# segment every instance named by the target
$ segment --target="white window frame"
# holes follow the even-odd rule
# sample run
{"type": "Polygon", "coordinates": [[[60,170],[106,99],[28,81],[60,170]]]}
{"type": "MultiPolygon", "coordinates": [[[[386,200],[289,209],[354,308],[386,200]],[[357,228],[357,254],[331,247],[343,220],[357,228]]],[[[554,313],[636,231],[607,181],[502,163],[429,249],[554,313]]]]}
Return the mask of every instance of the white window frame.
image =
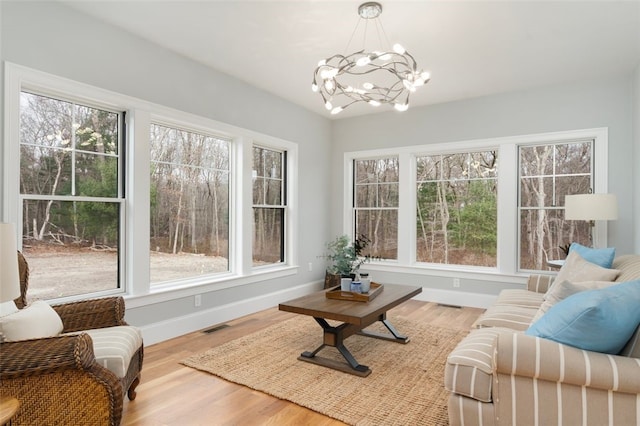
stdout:
{"type": "MultiPolygon", "coordinates": [[[[252,187],[252,210],[254,207],[267,208],[278,208],[282,209],[284,213],[283,233],[282,241],[284,246],[283,251],[284,261],[266,265],[251,266],[256,270],[267,269],[282,264],[288,264],[290,258],[293,254],[288,248],[290,244],[288,238],[291,234],[291,230],[287,225],[288,221],[287,219],[290,213],[289,204],[289,196],[290,198],[289,185],[290,181],[288,163],[289,165],[289,153],[285,145],[276,146],[263,144],[256,141],[252,146],[252,160],[253,158],[253,148],[259,148],[269,150],[282,154],[282,175],[281,179],[283,183],[281,187],[281,205],[257,205],[253,204],[253,184],[252,187]]],[[[253,160],[251,169],[253,174],[253,160]]],[[[252,265],[253,265],[253,251],[252,253],[252,265]]],[[[252,246],[253,244],[253,234],[252,236],[252,246]]]]}
{"type": "MultiPolygon", "coordinates": [[[[519,146],[549,143],[559,143],[590,139],[594,141],[593,165],[594,183],[594,193],[608,192],[608,128],[593,128],[505,137],[361,151],[345,152],[343,158],[343,233],[352,235],[353,225],[352,204],[354,183],[353,178],[353,160],[399,155],[400,179],[398,241],[398,261],[385,260],[368,263],[366,269],[375,271],[406,273],[431,276],[477,279],[490,279],[502,282],[512,282],[514,277],[523,277],[531,271],[518,271],[518,251],[513,247],[519,247],[518,218],[518,161],[517,152],[519,146]],[[416,200],[415,196],[416,178],[416,157],[422,155],[446,154],[495,149],[498,153],[498,220],[497,267],[479,267],[460,265],[428,264],[416,262],[415,241],[416,237],[415,220],[416,200]]],[[[594,243],[600,246],[606,246],[607,232],[607,221],[597,221],[594,233],[594,243]]]]}
{"type": "MultiPolygon", "coordinates": [[[[124,275],[119,293],[127,299],[128,306],[135,307],[191,296],[205,292],[246,285],[261,281],[295,275],[299,269],[297,256],[298,212],[298,145],[295,143],[117,93],[11,63],[5,61],[4,102],[4,128],[1,220],[20,224],[19,191],[20,92],[25,89],[91,106],[96,105],[126,112],[125,193],[125,213],[121,228],[121,240],[124,257],[121,268],[124,275]],[[161,285],[150,286],[149,267],[149,250],[150,178],[149,127],[152,122],[203,131],[232,139],[230,165],[231,198],[230,207],[230,245],[229,249],[230,273],[174,281],[161,285]],[[288,199],[286,221],[286,262],[268,267],[252,268],[252,233],[245,230],[252,219],[252,199],[251,168],[253,143],[287,151],[288,199]]],[[[86,295],[64,298],[59,301],[84,299],[86,295]]]]}

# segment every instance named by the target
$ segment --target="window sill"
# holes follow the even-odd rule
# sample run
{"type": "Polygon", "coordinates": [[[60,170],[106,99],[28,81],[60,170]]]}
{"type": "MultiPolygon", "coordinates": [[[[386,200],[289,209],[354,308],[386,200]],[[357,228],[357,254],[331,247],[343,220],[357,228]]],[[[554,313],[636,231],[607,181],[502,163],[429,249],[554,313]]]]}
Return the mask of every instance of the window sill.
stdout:
{"type": "Polygon", "coordinates": [[[125,297],[127,308],[134,308],[181,298],[193,296],[199,294],[218,291],[230,288],[238,287],[258,282],[276,279],[297,274],[299,266],[284,266],[260,269],[256,269],[249,275],[242,276],[232,275],[217,276],[213,279],[201,278],[193,280],[156,285],[151,287],[149,293],[143,294],[131,294],[123,296],[125,297]]]}

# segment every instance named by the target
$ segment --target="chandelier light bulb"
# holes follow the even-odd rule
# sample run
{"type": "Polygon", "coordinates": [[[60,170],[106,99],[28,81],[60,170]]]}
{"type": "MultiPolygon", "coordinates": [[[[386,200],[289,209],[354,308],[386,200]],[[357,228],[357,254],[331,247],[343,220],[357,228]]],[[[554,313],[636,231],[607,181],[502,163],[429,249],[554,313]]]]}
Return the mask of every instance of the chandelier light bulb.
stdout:
{"type": "MultiPolygon", "coordinates": [[[[367,51],[363,49],[349,54],[335,54],[319,61],[313,78],[312,91],[320,93],[327,109],[333,114],[337,114],[353,104],[364,102],[375,107],[385,104],[389,104],[399,111],[406,111],[409,106],[409,95],[430,80],[430,74],[419,69],[413,56],[400,44],[394,44],[391,49],[385,47],[367,51]]],[[[367,2],[360,5],[358,12],[361,19],[372,21],[368,24],[381,29],[380,15],[383,6],[376,2],[367,2]]]]}
{"type": "Polygon", "coordinates": [[[400,55],[404,55],[406,52],[405,48],[401,45],[396,43],[396,44],[393,45],[393,51],[398,54],[400,55]]]}
{"type": "Polygon", "coordinates": [[[332,79],[329,79],[325,80],[324,86],[327,92],[332,92],[335,87],[334,83],[332,79]]]}
{"type": "Polygon", "coordinates": [[[360,58],[356,61],[356,65],[359,66],[363,66],[368,65],[371,61],[371,59],[367,56],[365,56],[360,58]]]}
{"type": "Polygon", "coordinates": [[[411,83],[408,79],[404,79],[406,80],[403,80],[403,84],[407,90],[412,91],[410,92],[415,92],[416,90],[416,89],[413,83],[411,83]]]}

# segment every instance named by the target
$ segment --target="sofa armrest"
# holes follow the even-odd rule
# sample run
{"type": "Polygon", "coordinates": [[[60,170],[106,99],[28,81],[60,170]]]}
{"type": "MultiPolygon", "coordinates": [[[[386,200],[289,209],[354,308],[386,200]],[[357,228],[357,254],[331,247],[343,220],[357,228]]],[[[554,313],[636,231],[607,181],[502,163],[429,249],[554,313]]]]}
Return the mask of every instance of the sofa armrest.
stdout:
{"type": "Polygon", "coordinates": [[[498,335],[496,344],[495,367],[498,374],[527,377],[546,381],[633,394],[640,394],[640,383],[637,379],[640,375],[640,363],[637,359],[588,351],[561,344],[550,340],[529,336],[524,334],[498,330],[498,335]]]}
{"type": "Polygon", "coordinates": [[[555,277],[556,276],[549,275],[535,274],[531,274],[527,282],[527,290],[534,292],[541,293],[546,293],[551,286],[555,277]]]}
{"type": "Polygon", "coordinates": [[[64,326],[63,332],[65,333],[90,329],[110,327],[114,326],[127,325],[124,320],[125,308],[124,300],[121,296],[87,300],[51,306],[61,318],[64,326]]]}

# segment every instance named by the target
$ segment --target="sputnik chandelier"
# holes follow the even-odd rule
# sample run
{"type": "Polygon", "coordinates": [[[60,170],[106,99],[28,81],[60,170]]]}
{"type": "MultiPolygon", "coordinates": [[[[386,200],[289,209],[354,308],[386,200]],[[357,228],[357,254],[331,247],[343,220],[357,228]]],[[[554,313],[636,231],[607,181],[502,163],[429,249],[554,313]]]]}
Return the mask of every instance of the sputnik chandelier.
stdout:
{"type": "MultiPolygon", "coordinates": [[[[399,44],[395,44],[390,51],[376,51],[368,52],[364,49],[346,56],[337,54],[319,62],[314,74],[312,90],[320,93],[326,107],[333,114],[337,114],[356,102],[366,102],[373,106],[384,104],[392,104],[397,111],[407,111],[409,104],[409,95],[419,87],[428,82],[430,78],[429,73],[418,69],[415,59],[399,44]]],[[[372,19],[375,24],[379,39],[381,31],[386,37],[379,17],[382,11],[382,5],[376,2],[367,2],[359,5],[358,12],[360,19],[352,36],[352,40],[360,22],[365,21],[365,39],[367,22],[372,19]]]]}

